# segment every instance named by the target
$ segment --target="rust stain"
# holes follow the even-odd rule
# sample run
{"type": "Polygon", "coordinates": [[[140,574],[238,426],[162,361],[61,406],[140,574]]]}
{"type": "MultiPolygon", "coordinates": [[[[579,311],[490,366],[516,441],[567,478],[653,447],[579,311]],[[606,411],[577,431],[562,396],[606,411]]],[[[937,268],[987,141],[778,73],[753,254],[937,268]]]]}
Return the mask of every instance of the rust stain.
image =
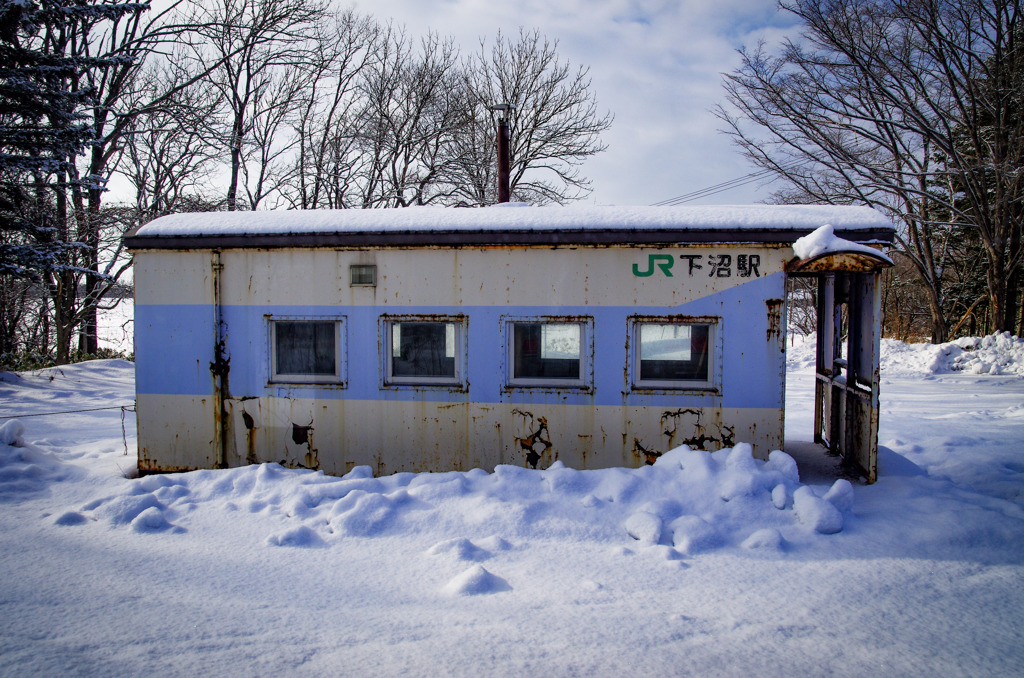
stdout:
{"type": "Polygon", "coordinates": [[[785,270],[791,274],[803,274],[819,272],[831,273],[840,272],[857,272],[861,273],[876,272],[893,266],[892,262],[888,261],[880,251],[878,255],[872,255],[866,252],[859,252],[845,251],[829,253],[803,260],[794,258],[785,264],[785,270]]]}
{"type": "Polygon", "coordinates": [[[767,334],[767,340],[770,341],[781,338],[781,322],[783,299],[766,299],[768,323],[767,334]]]}

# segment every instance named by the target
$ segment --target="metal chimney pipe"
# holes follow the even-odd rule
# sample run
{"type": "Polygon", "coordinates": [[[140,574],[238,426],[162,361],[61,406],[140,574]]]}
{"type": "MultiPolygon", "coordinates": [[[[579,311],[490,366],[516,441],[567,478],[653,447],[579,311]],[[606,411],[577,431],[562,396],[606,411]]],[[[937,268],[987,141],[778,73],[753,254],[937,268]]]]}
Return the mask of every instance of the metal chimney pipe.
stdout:
{"type": "Polygon", "coordinates": [[[498,138],[497,142],[498,158],[498,203],[505,203],[510,201],[510,154],[509,150],[510,140],[510,133],[508,123],[504,118],[500,118],[498,124],[498,138]]]}
{"type": "Polygon", "coordinates": [[[497,180],[498,198],[498,203],[506,203],[510,201],[510,130],[506,115],[514,107],[508,104],[499,104],[488,108],[493,112],[499,112],[497,132],[498,172],[497,180]]]}

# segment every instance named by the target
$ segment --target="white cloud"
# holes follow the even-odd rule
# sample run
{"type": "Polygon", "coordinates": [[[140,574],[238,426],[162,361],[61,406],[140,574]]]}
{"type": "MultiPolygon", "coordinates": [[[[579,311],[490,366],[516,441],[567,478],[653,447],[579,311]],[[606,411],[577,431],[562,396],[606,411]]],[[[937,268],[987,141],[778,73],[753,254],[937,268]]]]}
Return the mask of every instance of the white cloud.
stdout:
{"type": "MultiPolygon", "coordinates": [[[[557,3],[541,0],[498,3],[490,0],[361,0],[354,5],[358,11],[405,25],[412,34],[432,31],[453,37],[464,51],[477,50],[480,38],[492,38],[498,30],[514,35],[521,27],[538,29],[547,37],[559,41],[559,55],[574,64],[588,66],[600,108],[616,115],[614,125],[603,137],[609,150],[585,163],[583,170],[595,187],[589,201],[600,204],[649,204],[741,176],[754,170],[733,147],[727,137],[716,132],[720,124],[709,110],[722,99],[721,74],[738,66],[737,48],[765,39],[774,40],[792,26],[792,19],[777,12],[775,0],[563,0],[557,3]]],[[[710,197],[705,202],[752,202],[767,194],[754,186],[710,197]]]]}

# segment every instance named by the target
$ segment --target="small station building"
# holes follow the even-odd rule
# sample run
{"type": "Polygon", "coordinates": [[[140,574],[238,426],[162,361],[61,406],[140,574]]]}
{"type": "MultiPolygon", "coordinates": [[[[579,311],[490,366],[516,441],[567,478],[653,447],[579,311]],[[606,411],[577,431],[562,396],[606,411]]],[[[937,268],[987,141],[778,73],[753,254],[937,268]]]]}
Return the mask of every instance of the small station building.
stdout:
{"type": "Polygon", "coordinates": [[[125,237],[135,259],[135,350],[140,472],[162,472],[274,462],[341,475],[357,465],[370,465],[378,473],[491,469],[502,463],[543,469],[557,460],[578,469],[643,465],[680,444],[710,450],[749,441],[760,458],[784,445],[786,276],[807,275],[819,278],[819,346],[816,439],[843,454],[873,481],[877,432],[878,340],[881,315],[876,277],[885,259],[865,252],[832,251],[802,260],[794,256],[793,241],[829,223],[848,242],[889,245],[894,228],[881,214],[867,208],[824,206],[651,207],[533,207],[507,204],[488,208],[238,212],[172,215],[155,220],[125,237]]]}

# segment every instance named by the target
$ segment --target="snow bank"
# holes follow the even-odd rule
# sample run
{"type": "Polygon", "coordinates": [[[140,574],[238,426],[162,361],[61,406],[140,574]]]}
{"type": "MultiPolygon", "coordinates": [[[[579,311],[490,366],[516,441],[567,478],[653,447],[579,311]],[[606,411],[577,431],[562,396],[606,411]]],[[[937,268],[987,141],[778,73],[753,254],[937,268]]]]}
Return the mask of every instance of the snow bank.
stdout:
{"type": "Polygon", "coordinates": [[[1024,376],[1024,340],[1007,332],[1003,332],[979,338],[971,337],[958,339],[947,343],[936,345],[931,352],[931,362],[928,367],[932,373],[941,373],[962,372],[974,374],[1009,374],[1024,376]]]}
{"type": "MultiPolygon", "coordinates": [[[[981,337],[968,337],[941,344],[911,344],[891,339],[881,339],[880,367],[883,376],[904,376],[908,377],[958,373],[985,375],[1009,375],[1024,376],[1024,340],[1007,332],[981,337]]],[[[815,335],[804,337],[795,337],[787,346],[787,365],[789,369],[813,368],[815,363],[815,335]]]]}
{"type": "MultiPolygon", "coordinates": [[[[782,550],[788,540],[839,532],[852,507],[852,486],[837,486],[822,498],[800,482],[794,460],[781,451],[772,452],[767,462],[754,459],[750,445],[740,444],[714,453],[682,446],[663,455],[654,465],[635,469],[573,470],[558,462],[546,471],[499,465],[494,472],[404,473],[374,479],[368,467],[358,467],[342,478],[268,464],[224,470],[150,476],[129,482],[122,493],[89,502],[80,512],[115,529],[126,527],[140,533],[185,531],[195,510],[242,511],[266,515],[266,547],[325,548],[352,540],[437,534],[438,540],[425,555],[469,563],[492,561],[518,543],[539,539],[594,540],[662,549],[666,561],[729,548],[782,550]]],[[[451,581],[445,591],[460,595],[506,591],[514,585],[476,565],[451,581]]],[[[78,518],[68,518],[64,524],[73,525],[78,518]]]]}

